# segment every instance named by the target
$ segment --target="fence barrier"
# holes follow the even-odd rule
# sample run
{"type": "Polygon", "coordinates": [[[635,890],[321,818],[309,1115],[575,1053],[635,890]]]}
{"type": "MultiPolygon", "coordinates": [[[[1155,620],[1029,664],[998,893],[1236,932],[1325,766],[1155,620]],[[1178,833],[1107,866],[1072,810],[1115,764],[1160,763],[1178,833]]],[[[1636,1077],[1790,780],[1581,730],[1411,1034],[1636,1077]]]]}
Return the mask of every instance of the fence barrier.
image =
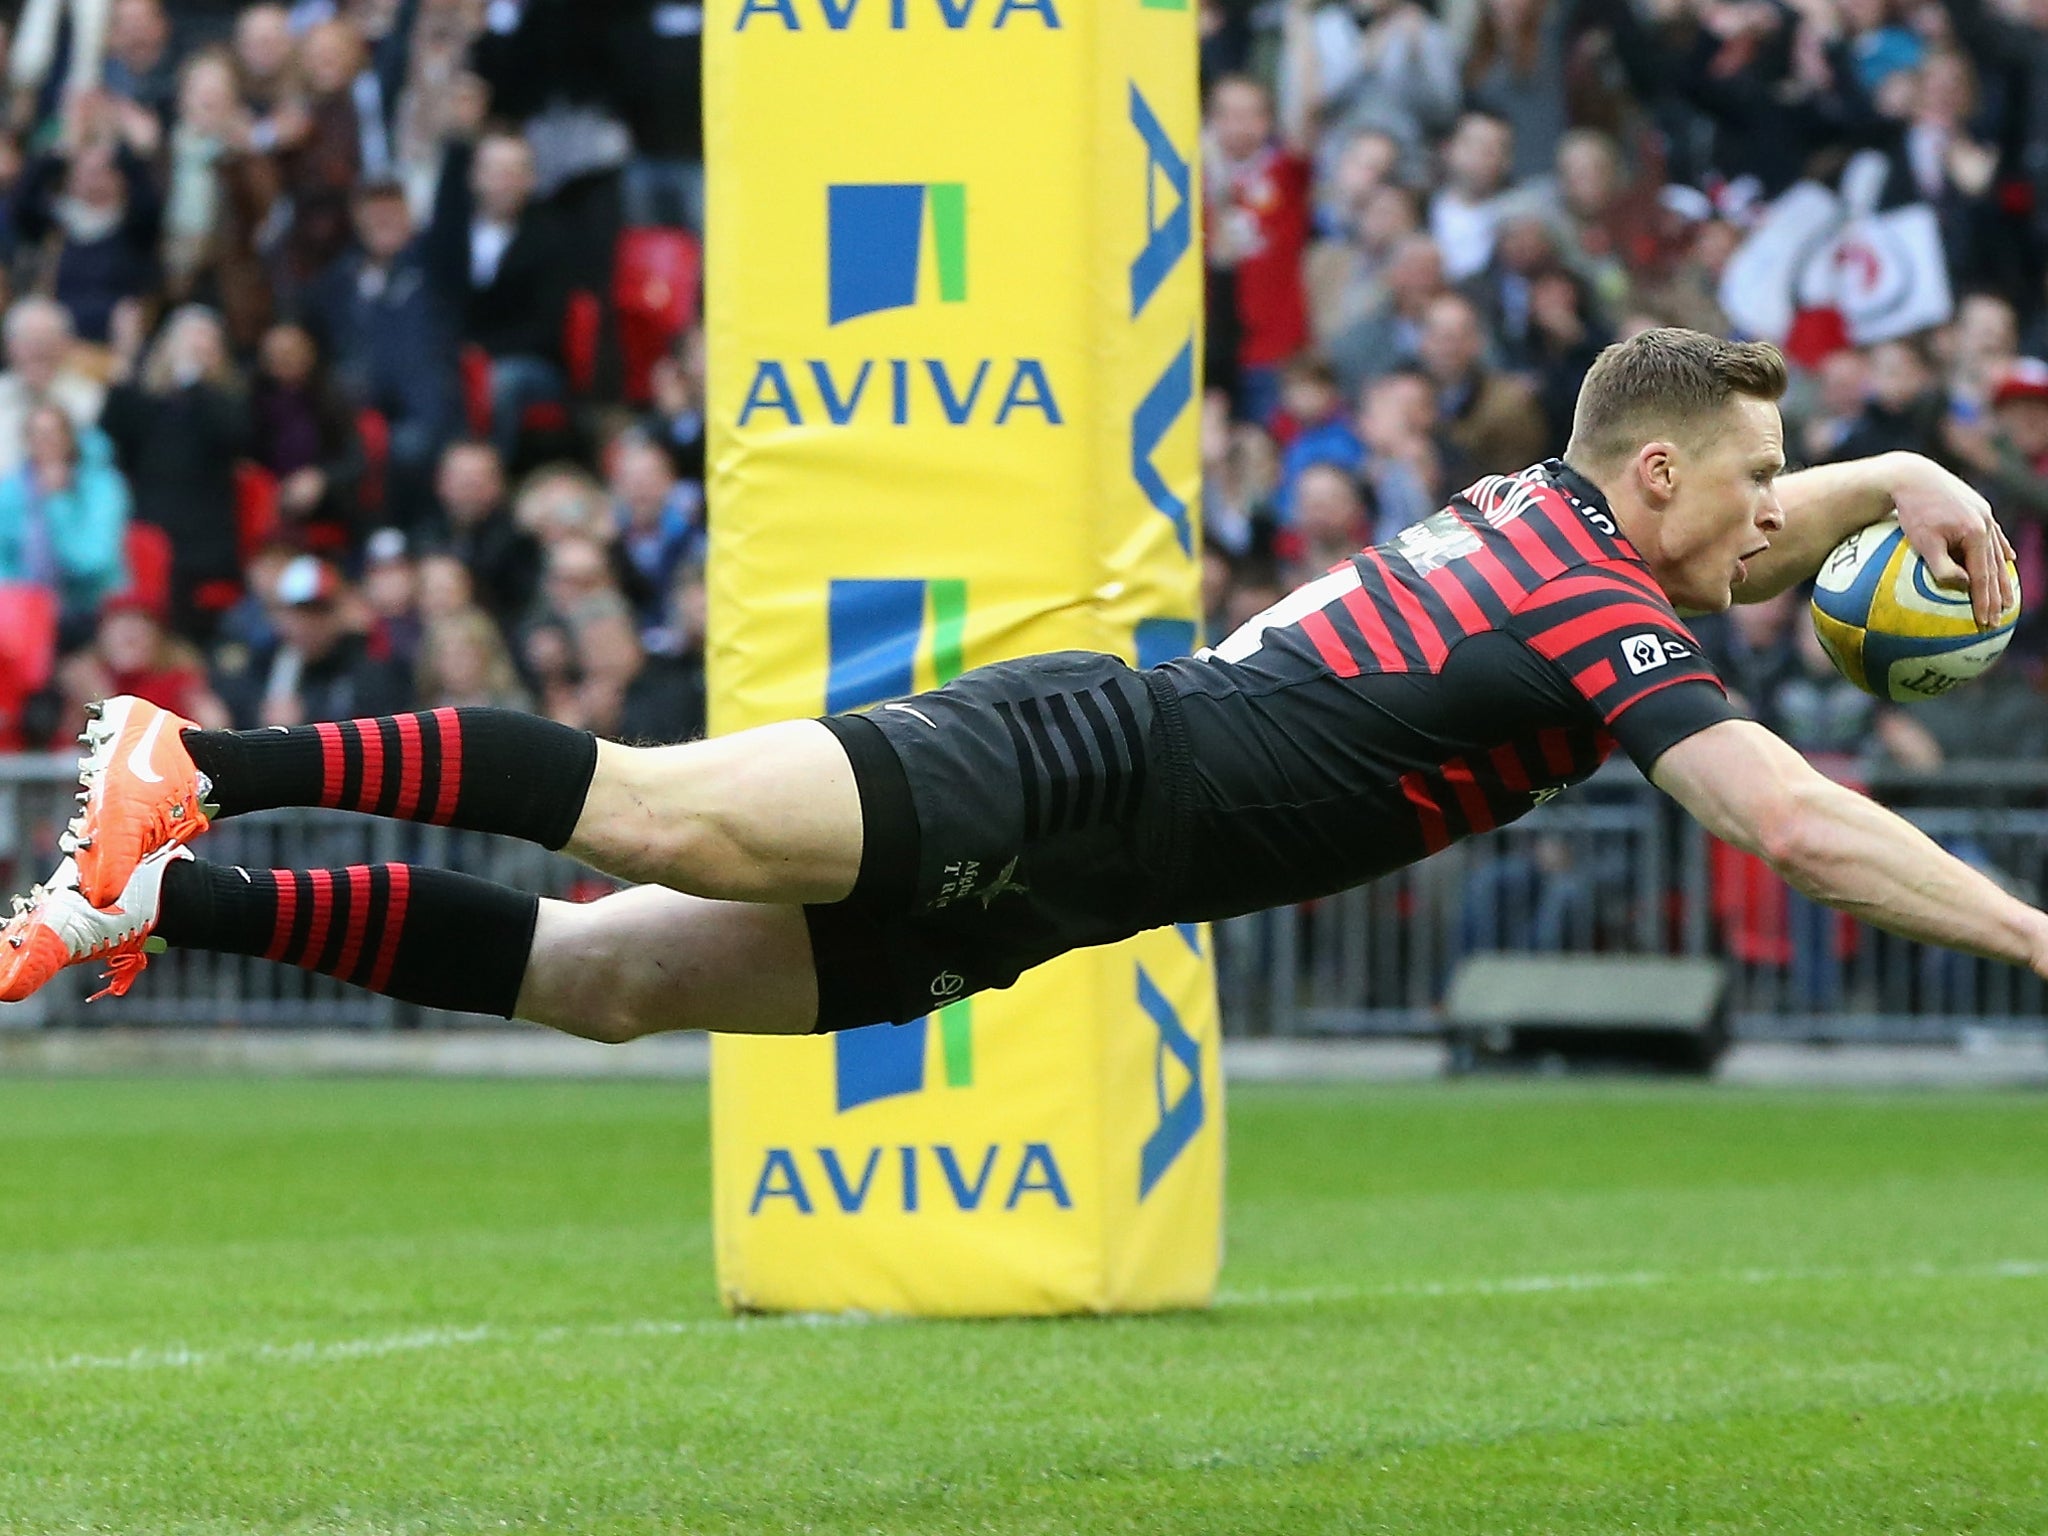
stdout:
{"type": "MultiPolygon", "coordinates": [[[[1465,843],[1363,889],[1218,924],[1215,939],[1227,1032],[1238,1035],[1411,1035],[1435,1033],[1441,999],[1457,961],[1473,952],[1722,955],[1733,970],[1733,1031],[1739,1039],[1952,1042],[1969,1031],[2041,1029],[2048,986],[2026,971],[1897,939],[1825,908],[1790,890],[1758,861],[1712,839],[1625,763],[1612,763],[1591,781],[1509,827],[1465,843]]],[[[95,985],[82,966],[27,1004],[0,1011],[0,1027],[44,1025],[399,1028],[482,1022],[412,1009],[317,976],[254,959],[176,952],[157,957],[133,995],[84,1005],[95,985]]],[[[610,886],[571,859],[506,839],[312,809],[232,818],[206,836],[207,858],[251,867],[320,866],[399,860],[452,868],[554,897],[585,898],[610,886]]],[[[1943,846],[2036,906],[2048,884],[2048,765],[1960,764],[1932,773],[1870,772],[1868,789],[1943,846]]],[[[75,765],[67,756],[0,757],[0,874],[7,890],[24,891],[57,863],[56,836],[72,809],[75,765]]]]}

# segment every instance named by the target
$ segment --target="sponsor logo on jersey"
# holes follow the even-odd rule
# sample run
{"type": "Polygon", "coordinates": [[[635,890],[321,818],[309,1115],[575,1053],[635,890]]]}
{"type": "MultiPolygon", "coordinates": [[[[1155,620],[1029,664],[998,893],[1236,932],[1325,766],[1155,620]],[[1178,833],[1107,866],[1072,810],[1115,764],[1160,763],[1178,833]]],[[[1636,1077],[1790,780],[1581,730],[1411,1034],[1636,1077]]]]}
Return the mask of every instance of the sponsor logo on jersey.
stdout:
{"type": "Polygon", "coordinates": [[[1684,643],[1661,636],[1652,631],[1622,637],[1620,643],[1623,659],[1631,673],[1639,676],[1664,666],[1669,662],[1688,658],[1694,653],[1684,643]]]}

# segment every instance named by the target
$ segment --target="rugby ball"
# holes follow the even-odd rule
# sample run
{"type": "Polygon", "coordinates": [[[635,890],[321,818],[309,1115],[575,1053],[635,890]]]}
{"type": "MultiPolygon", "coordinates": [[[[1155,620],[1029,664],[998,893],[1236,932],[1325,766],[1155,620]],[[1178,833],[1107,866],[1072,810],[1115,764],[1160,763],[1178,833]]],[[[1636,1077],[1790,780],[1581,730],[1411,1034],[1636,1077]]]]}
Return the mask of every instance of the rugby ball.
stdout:
{"type": "Polygon", "coordinates": [[[1937,587],[1893,516],[1859,531],[1835,547],[1817,573],[1811,618],[1820,642],[1839,671],[1860,689],[1896,703],[1913,703],[1940,696],[1984,673],[2006,649],[2021,608],[2014,573],[2015,601],[1992,629],[1977,628],[1968,592],[1937,587]]]}

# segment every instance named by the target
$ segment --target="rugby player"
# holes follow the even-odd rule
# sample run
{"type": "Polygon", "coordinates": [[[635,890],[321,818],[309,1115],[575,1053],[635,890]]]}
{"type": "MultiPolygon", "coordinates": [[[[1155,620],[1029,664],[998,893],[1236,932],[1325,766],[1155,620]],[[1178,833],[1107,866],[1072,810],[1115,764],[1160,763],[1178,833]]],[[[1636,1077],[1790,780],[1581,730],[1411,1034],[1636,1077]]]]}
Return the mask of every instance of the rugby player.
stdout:
{"type": "Polygon", "coordinates": [[[1717,611],[1809,579],[1838,540],[1894,511],[1937,582],[1968,589],[1980,625],[2010,604],[2009,549],[1982,497],[1928,460],[1897,454],[1783,475],[1783,360],[1773,348],[1662,328],[1609,347],[1587,375],[1564,458],[1479,482],[1433,516],[1311,581],[1210,649],[1142,672],[1106,654],[1062,652],[979,668],[938,689],[857,714],[788,722],[686,746],[637,750],[523,713],[469,708],[252,732],[209,732],[130,696],[108,701],[91,724],[66,862],[0,932],[0,999],[24,998],[68,964],[104,963],[113,993],[130,987],[158,942],[293,962],[414,1003],[525,1018],[609,1042],[676,1028],[790,1034],[910,1019],[1064,952],[1178,921],[1217,919],[1353,887],[1523,814],[1621,749],[1716,836],[1761,856],[1800,890],[1895,933],[2048,972],[2048,920],[1872,801],[1832,783],[1732,705],[1679,614],[1717,611]],[[445,871],[401,865],[258,871],[204,863],[186,846],[217,818],[284,805],[324,806],[523,837],[641,885],[584,906],[555,902],[445,871]]]}

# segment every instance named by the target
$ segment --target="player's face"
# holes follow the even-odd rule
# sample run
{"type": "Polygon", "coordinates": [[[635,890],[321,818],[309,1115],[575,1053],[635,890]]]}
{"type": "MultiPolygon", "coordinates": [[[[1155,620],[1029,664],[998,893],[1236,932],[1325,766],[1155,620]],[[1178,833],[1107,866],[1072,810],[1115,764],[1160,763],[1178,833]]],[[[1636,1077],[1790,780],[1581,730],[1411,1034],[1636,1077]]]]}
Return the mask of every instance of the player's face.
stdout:
{"type": "Polygon", "coordinates": [[[1658,548],[1652,567],[1676,607],[1697,612],[1719,612],[1731,605],[1732,587],[1746,577],[1745,561],[1759,555],[1785,523],[1774,483],[1785,464],[1782,423],[1776,403],[1739,397],[1730,403],[1722,430],[1689,449],[1674,449],[1670,468],[1669,497],[1659,521],[1658,548]]]}

